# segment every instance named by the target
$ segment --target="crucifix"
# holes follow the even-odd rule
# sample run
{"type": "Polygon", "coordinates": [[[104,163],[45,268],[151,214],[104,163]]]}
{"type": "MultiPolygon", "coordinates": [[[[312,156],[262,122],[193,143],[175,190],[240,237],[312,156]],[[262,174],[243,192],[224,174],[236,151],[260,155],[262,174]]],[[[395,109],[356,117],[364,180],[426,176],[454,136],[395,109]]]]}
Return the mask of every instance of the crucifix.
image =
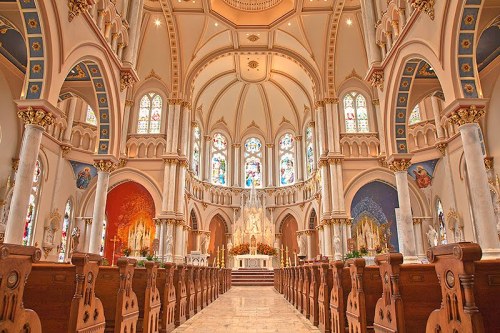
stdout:
{"type": "Polygon", "coordinates": [[[112,242],[113,242],[113,246],[112,259],[112,263],[111,265],[113,268],[114,264],[114,258],[115,260],[114,256],[116,248],[116,243],[120,241],[120,239],[115,236],[117,235],[114,235],[113,239],[109,240],[112,242]]]}

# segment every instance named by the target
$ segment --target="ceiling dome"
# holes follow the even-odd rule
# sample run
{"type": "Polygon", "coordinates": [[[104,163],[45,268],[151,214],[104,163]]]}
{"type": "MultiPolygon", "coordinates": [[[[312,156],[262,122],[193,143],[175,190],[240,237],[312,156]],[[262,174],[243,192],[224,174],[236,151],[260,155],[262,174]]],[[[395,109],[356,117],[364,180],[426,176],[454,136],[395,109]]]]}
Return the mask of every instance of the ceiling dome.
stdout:
{"type": "Polygon", "coordinates": [[[271,8],[281,3],[283,0],[223,0],[225,3],[234,8],[240,10],[253,12],[266,10],[271,8]]]}

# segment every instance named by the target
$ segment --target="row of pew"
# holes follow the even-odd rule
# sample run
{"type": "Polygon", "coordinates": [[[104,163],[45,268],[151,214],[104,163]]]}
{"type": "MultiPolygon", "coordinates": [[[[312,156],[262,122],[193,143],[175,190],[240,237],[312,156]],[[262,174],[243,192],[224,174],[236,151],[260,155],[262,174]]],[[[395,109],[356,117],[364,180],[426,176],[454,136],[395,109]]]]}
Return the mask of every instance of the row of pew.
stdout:
{"type": "Polygon", "coordinates": [[[323,332],[346,333],[363,333],[367,332],[386,333],[487,333],[500,332],[500,260],[481,260],[482,254],[480,245],[465,242],[433,247],[427,253],[430,264],[403,264],[403,256],[399,253],[378,254],[375,259],[376,266],[367,266],[364,258],[350,259],[345,262],[341,261],[308,263],[275,270],[274,286],[290,303],[323,332]]]}
{"type": "Polygon", "coordinates": [[[126,333],[163,333],[170,332],[214,301],[218,296],[231,288],[231,270],[208,267],[168,263],[161,266],[155,262],[145,262],[145,267],[138,267],[135,259],[123,257],[119,258],[115,267],[101,266],[102,256],[85,253],[74,253],[70,264],[39,263],[41,252],[38,248],[6,244],[0,244],[0,332],[5,333],[29,332],[64,333],[101,333],[105,332],[126,333]]]}

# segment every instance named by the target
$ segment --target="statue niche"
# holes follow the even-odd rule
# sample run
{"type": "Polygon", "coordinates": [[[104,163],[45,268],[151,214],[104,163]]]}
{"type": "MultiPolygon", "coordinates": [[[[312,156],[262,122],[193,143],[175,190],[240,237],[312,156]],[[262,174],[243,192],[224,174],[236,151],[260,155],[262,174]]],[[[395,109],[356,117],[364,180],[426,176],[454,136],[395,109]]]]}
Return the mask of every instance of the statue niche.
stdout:
{"type": "Polygon", "coordinates": [[[152,236],[152,228],[148,226],[143,219],[138,219],[130,226],[128,234],[128,246],[132,251],[133,256],[140,256],[140,250],[147,247],[149,248],[151,244],[152,236]]]}

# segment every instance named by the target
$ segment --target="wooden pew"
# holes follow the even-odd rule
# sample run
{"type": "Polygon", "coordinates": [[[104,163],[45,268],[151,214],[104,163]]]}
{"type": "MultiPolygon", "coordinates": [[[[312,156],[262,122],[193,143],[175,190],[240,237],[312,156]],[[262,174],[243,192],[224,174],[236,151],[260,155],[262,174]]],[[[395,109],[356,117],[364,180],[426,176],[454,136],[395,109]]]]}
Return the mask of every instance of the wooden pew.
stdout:
{"type": "Polygon", "coordinates": [[[320,279],[319,264],[311,264],[310,267],[310,278],[309,287],[310,285],[309,298],[310,315],[309,319],[314,326],[319,326],[319,312],[318,299],[319,293],[320,279]]]}
{"type": "Polygon", "coordinates": [[[297,282],[296,285],[296,302],[295,306],[301,313],[303,306],[302,290],[303,286],[303,270],[301,266],[297,266],[296,269],[297,282]]]}
{"type": "Polygon", "coordinates": [[[103,306],[106,323],[105,332],[123,333],[136,331],[137,323],[139,316],[139,307],[137,297],[132,287],[134,272],[137,260],[123,257],[118,259],[116,267],[100,267],[96,282],[95,292],[101,301],[103,306]]]}
{"type": "Polygon", "coordinates": [[[291,304],[295,304],[296,292],[296,272],[295,267],[290,267],[290,287],[289,285],[290,290],[289,301],[291,304]]]}
{"type": "Polygon", "coordinates": [[[52,333],[76,332],[87,333],[103,333],[105,329],[105,320],[103,307],[100,299],[95,296],[95,284],[102,258],[98,255],[83,253],[74,253],[72,257],[72,264],[52,264],[46,263],[34,264],[25,288],[24,301],[25,306],[32,309],[39,315],[43,332],[52,333]]]}
{"type": "Polygon", "coordinates": [[[308,320],[310,317],[310,277],[311,273],[310,268],[310,264],[305,265],[301,266],[302,268],[303,281],[302,292],[302,312],[301,312],[308,320]]]}
{"type": "Polygon", "coordinates": [[[194,312],[195,314],[201,311],[202,295],[201,279],[201,275],[202,267],[198,266],[193,266],[194,272],[194,287],[195,291],[194,304],[194,312]]]}
{"type": "Polygon", "coordinates": [[[218,286],[219,290],[219,294],[221,294],[225,293],[226,289],[226,282],[225,269],[222,268],[218,270],[217,275],[219,279],[219,283],[218,286]]]}
{"type": "Polygon", "coordinates": [[[281,293],[280,288],[281,281],[281,277],[280,275],[281,269],[276,269],[275,267],[274,272],[274,288],[276,291],[281,293]]]}
{"type": "Polygon", "coordinates": [[[174,282],[174,277],[176,266],[172,263],[165,263],[164,268],[160,268],[158,271],[157,287],[159,291],[161,300],[160,327],[160,333],[165,333],[173,331],[175,327],[175,314],[176,296],[176,292],[174,282]]]}
{"type": "Polygon", "coordinates": [[[379,272],[378,267],[374,266],[366,266],[365,260],[361,258],[347,260],[347,264],[350,270],[351,282],[351,290],[348,296],[346,312],[349,332],[355,332],[364,333],[372,331],[373,325],[375,306],[378,299],[382,293],[382,285],[379,272]]]}
{"type": "Polygon", "coordinates": [[[226,268],[227,285],[227,292],[230,288],[231,290],[232,284],[232,269],[228,268],[226,268]]]}
{"type": "Polygon", "coordinates": [[[338,260],[329,264],[332,270],[332,288],[330,296],[330,302],[331,332],[334,333],[346,333],[346,312],[348,295],[351,288],[351,281],[349,268],[345,266],[343,261],[338,260]]]}
{"type": "Polygon", "coordinates": [[[441,307],[431,313],[427,321],[426,332],[435,332],[439,331],[444,333],[451,332],[487,333],[500,331],[500,308],[498,304],[498,295],[500,295],[500,260],[487,260],[481,261],[482,251],[478,244],[464,242],[429,248],[427,255],[430,262],[435,264],[436,272],[441,283],[441,307]]]}
{"type": "Polygon", "coordinates": [[[216,300],[219,296],[219,273],[218,275],[219,268],[213,268],[212,276],[213,276],[214,295],[214,300],[216,300]]]}
{"type": "Polygon", "coordinates": [[[137,332],[152,333],[159,331],[161,300],[159,291],[157,287],[157,280],[159,263],[151,261],[145,261],[145,268],[138,268],[135,270],[133,282],[133,291],[136,293],[139,306],[139,318],[137,328],[137,332]]]}
{"type": "Polygon", "coordinates": [[[376,303],[374,318],[374,331],[378,333],[416,333],[425,332],[427,319],[432,311],[440,306],[440,286],[435,271],[434,265],[424,264],[403,264],[403,255],[399,253],[389,253],[376,256],[375,261],[379,268],[383,291],[382,296],[376,303]]]}
{"type": "Polygon", "coordinates": [[[290,268],[287,267],[283,268],[284,280],[284,287],[283,285],[284,291],[284,296],[287,301],[289,301],[289,278],[290,280],[289,273],[289,269],[290,268]]]}
{"type": "Polygon", "coordinates": [[[175,314],[174,318],[176,327],[180,325],[186,321],[186,307],[187,303],[186,296],[187,295],[186,288],[185,280],[186,270],[185,265],[181,264],[177,266],[174,272],[174,283],[176,295],[176,299],[175,314]]]}
{"type": "Polygon", "coordinates": [[[195,292],[194,280],[193,279],[194,266],[190,265],[186,265],[185,283],[186,287],[186,319],[188,319],[194,316],[194,304],[196,295],[195,292]]]}
{"type": "Polygon", "coordinates": [[[320,284],[318,294],[319,325],[318,326],[320,330],[324,333],[331,332],[330,304],[330,296],[333,282],[332,270],[327,262],[319,264],[320,278],[320,284]]]}
{"type": "Polygon", "coordinates": [[[205,308],[209,304],[208,299],[208,291],[209,287],[208,286],[209,282],[207,278],[207,271],[208,271],[207,267],[203,266],[202,265],[201,274],[201,286],[202,290],[201,293],[202,297],[201,308],[205,308]]]}
{"type": "Polygon", "coordinates": [[[24,308],[23,303],[25,288],[25,281],[27,280],[32,268],[32,264],[39,261],[41,257],[41,251],[39,248],[9,244],[0,244],[0,332],[21,332],[42,333],[42,328],[40,320],[35,311],[24,308]]]}

